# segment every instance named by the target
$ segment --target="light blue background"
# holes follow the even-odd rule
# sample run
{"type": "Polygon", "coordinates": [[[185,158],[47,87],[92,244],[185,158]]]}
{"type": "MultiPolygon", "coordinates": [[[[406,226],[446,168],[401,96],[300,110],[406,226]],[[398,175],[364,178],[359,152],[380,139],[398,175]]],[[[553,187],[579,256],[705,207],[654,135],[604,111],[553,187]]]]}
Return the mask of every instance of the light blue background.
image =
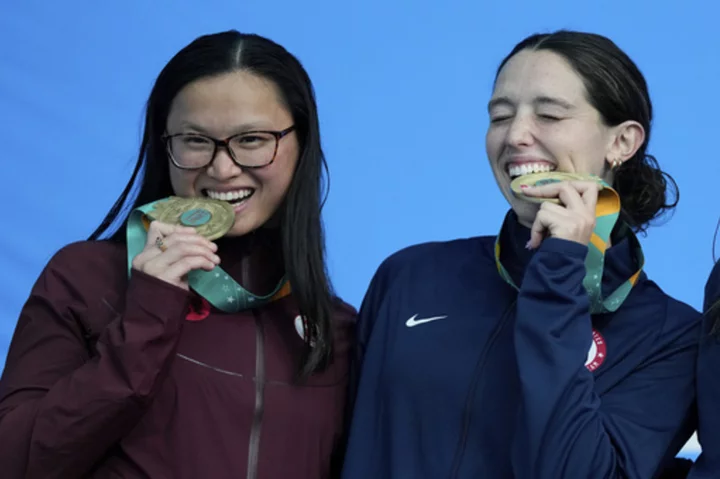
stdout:
{"type": "MultiPolygon", "coordinates": [[[[338,292],[357,307],[375,267],[391,252],[416,242],[496,233],[507,208],[487,165],[483,141],[487,122],[486,106],[496,65],[518,40],[531,33],[565,27],[593,31],[610,36],[635,59],[648,79],[656,115],[650,150],[681,186],[681,204],[670,222],[643,239],[649,275],[671,294],[699,308],[707,275],[712,265],[711,246],[717,215],[718,150],[720,54],[719,6],[703,1],[664,2],[650,1],[555,2],[334,0],[139,1],[105,2],[5,1],[0,7],[0,124],[3,136],[0,152],[3,167],[0,260],[4,286],[0,290],[0,368],[19,312],[35,279],[51,255],[63,245],[89,236],[120,193],[129,176],[139,142],[143,106],[156,75],[174,53],[198,35],[231,28],[263,34],[283,44],[300,58],[316,83],[323,139],[332,174],[331,195],[325,211],[331,274],[338,292]]],[[[685,452],[695,454],[694,444],[685,452]]]]}

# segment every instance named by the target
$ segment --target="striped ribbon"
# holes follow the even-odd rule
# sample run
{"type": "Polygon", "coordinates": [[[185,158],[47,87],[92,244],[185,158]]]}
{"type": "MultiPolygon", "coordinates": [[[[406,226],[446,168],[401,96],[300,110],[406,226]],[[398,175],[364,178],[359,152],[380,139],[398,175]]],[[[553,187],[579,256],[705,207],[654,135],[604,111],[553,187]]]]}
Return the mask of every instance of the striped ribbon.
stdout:
{"type": "MultiPolygon", "coordinates": [[[[644,263],[644,256],[640,244],[632,230],[623,222],[619,225],[617,237],[621,239],[627,238],[631,243],[636,263],[638,267],[637,271],[605,298],[602,297],[602,280],[606,253],[612,231],[618,221],[621,203],[618,193],[602,180],[604,188],[600,190],[596,207],[596,224],[588,245],[588,253],[585,260],[586,273],[583,283],[590,300],[590,312],[594,314],[613,312],[618,309],[627,297],[640,276],[644,263]]],[[[508,218],[506,218],[495,242],[495,257],[498,270],[502,278],[516,289],[520,289],[515,284],[500,260],[500,250],[501,238],[507,227],[508,218]]]]}
{"type": "MultiPolygon", "coordinates": [[[[233,313],[258,307],[262,305],[282,298],[290,294],[291,290],[289,282],[284,277],[270,294],[262,296],[255,295],[244,288],[222,269],[218,266],[211,271],[201,270],[194,270],[189,272],[187,280],[190,287],[201,296],[218,309],[229,313],[233,313]]],[[[153,209],[157,201],[136,208],[130,215],[126,231],[129,275],[132,271],[132,259],[144,249],[147,239],[147,231],[150,223],[146,213],[153,209]]]]}

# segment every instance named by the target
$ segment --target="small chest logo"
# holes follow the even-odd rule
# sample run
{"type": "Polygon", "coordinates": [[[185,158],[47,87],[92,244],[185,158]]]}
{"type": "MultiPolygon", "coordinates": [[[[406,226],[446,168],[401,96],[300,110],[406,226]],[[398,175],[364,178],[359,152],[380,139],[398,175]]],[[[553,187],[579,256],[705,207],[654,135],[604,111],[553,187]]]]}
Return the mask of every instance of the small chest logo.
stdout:
{"type": "Polygon", "coordinates": [[[592,335],[592,341],[585,364],[585,366],[589,371],[593,372],[602,365],[606,357],[606,344],[602,335],[593,328],[592,335]]]}

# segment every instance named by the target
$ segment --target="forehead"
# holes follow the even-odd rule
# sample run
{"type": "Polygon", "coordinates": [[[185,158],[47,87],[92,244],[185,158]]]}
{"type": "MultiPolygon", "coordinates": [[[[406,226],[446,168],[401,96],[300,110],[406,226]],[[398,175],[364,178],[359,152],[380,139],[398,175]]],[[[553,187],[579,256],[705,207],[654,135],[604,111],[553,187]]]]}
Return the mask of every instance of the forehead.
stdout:
{"type": "Polygon", "coordinates": [[[493,94],[494,97],[502,96],[518,102],[541,97],[560,98],[576,105],[586,99],[586,90],[582,79],[565,59],[558,54],[545,50],[534,51],[530,50],[524,50],[513,56],[503,67],[498,76],[493,94]]]}
{"type": "Polygon", "coordinates": [[[173,100],[167,122],[169,128],[194,125],[215,133],[227,133],[242,126],[249,126],[261,128],[274,128],[291,116],[281,101],[279,91],[274,83],[254,74],[243,71],[237,71],[195,81],[183,88],[173,100]]]}

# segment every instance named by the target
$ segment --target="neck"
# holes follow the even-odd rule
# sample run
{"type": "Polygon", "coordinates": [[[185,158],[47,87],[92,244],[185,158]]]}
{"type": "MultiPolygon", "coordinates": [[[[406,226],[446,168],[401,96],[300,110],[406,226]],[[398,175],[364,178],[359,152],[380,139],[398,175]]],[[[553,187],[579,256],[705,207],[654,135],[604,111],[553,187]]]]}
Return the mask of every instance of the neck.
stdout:
{"type": "Polygon", "coordinates": [[[518,218],[518,222],[523,226],[531,230],[533,222],[529,221],[525,219],[518,218]]]}
{"type": "Polygon", "coordinates": [[[268,229],[264,228],[240,237],[228,237],[217,240],[218,250],[221,261],[220,266],[246,289],[257,295],[265,295],[273,290],[284,273],[284,263],[282,257],[281,235],[277,229],[268,229]]]}

